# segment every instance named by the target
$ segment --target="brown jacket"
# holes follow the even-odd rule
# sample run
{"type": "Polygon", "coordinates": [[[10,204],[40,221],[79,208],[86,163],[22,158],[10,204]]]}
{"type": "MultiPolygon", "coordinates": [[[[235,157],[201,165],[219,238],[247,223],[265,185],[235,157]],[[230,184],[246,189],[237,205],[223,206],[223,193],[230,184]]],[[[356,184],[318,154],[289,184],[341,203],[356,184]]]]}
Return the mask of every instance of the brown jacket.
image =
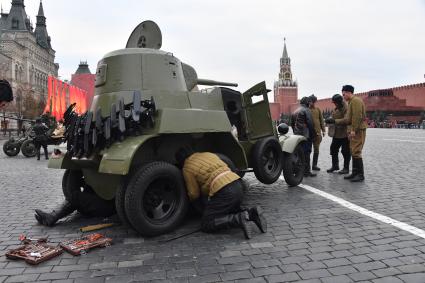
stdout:
{"type": "Polygon", "coordinates": [[[321,135],[323,131],[324,132],[325,132],[325,128],[323,116],[321,110],[317,107],[312,107],[314,108],[310,108],[312,116],[314,128],[316,135],[321,135]]]}
{"type": "Polygon", "coordinates": [[[185,180],[189,198],[190,200],[194,200],[200,197],[201,193],[210,197],[212,196],[226,185],[241,178],[237,174],[233,173],[225,163],[215,154],[208,152],[202,152],[198,153],[194,153],[185,160],[183,168],[183,175],[185,180]]]}
{"type": "Polygon", "coordinates": [[[367,128],[366,117],[366,110],[364,102],[361,98],[353,95],[348,104],[348,110],[344,118],[335,120],[335,125],[342,124],[351,126],[347,128],[347,131],[356,131],[367,128]]]}
{"type": "MultiPolygon", "coordinates": [[[[344,118],[347,112],[347,106],[346,102],[343,101],[342,107],[340,108],[335,108],[332,112],[332,118],[336,119],[335,120],[344,118]]],[[[347,136],[347,125],[343,124],[338,124],[334,125],[335,129],[334,138],[346,138],[347,136]]]]}

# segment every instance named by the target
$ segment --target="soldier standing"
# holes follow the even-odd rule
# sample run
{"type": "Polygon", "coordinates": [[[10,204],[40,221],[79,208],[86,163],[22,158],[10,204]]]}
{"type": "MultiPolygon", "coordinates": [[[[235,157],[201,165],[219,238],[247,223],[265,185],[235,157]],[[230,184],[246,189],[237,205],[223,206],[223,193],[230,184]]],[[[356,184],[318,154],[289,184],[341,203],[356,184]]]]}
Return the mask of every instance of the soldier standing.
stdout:
{"type": "MultiPolygon", "coordinates": [[[[351,157],[349,146],[349,141],[347,131],[347,125],[341,124],[336,125],[332,125],[329,127],[334,127],[334,131],[328,130],[328,132],[332,137],[332,142],[330,147],[330,151],[332,158],[332,167],[326,171],[329,173],[339,170],[339,161],[338,157],[339,149],[342,148],[341,150],[344,160],[344,168],[337,173],[342,174],[349,174],[349,165],[351,157]]],[[[331,114],[333,119],[342,119],[346,115],[347,109],[347,105],[343,98],[340,94],[335,94],[332,98],[332,102],[334,103],[335,107],[331,114]]]]}
{"type": "Polygon", "coordinates": [[[316,107],[315,104],[317,101],[317,97],[313,94],[309,97],[310,99],[310,109],[312,116],[314,128],[314,133],[315,135],[313,139],[313,155],[312,170],[319,171],[321,169],[317,166],[319,154],[319,150],[320,144],[322,140],[322,136],[324,137],[326,132],[324,122],[323,116],[320,108],[316,107]]]}
{"type": "Polygon", "coordinates": [[[350,85],[345,85],[342,89],[342,93],[345,100],[348,101],[348,110],[344,118],[338,119],[328,118],[326,122],[329,123],[334,123],[337,125],[348,125],[347,130],[350,143],[350,149],[353,161],[352,162],[352,173],[344,178],[349,180],[352,182],[359,182],[364,180],[364,170],[362,156],[362,151],[365,141],[367,124],[366,121],[366,112],[365,105],[361,98],[354,96],[354,87],[350,85]]]}
{"type": "Polygon", "coordinates": [[[40,160],[40,151],[41,147],[43,147],[46,160],[48,159],[47,140],[47,136],[46,134],[49,129],[46,125],[43,124],[41,118],[37,118],[33,130],[35,134],[34,142],[35,144],[37,156],[37,160],[40,160]]]}
{"type": "Polygon", "coordinates": [[[309,177],[313,177],[317,175],[311,172],[310,163],[310,159],[312,143],[315,134],[312,118],[311,112],[309,108],[310,101],[309,97],[303,97],[300,101],[300,106],[294,112],[291,117],[291,125],[294,134],[303,136],[308,140],[302,144],[306,161],[305,167],[304,176],[309,177]]]}

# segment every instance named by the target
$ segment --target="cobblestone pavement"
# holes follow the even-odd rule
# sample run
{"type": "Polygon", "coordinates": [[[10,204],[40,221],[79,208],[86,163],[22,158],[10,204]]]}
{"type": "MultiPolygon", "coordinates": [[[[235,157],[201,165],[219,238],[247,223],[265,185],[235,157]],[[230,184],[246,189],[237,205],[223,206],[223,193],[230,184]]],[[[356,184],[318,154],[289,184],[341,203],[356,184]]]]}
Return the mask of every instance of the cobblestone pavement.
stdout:
{"type": "MultiPolygon", "coordinates": [[[[86,255],[75,257],[66,253],[56,258],[34,267],[21,262],[11,261],[5,258],[4,253],[18,243],[17,237],[22,233],[35,237],[48,235],[52,243],[79,236],[78,227],[99,223],[103,219],[88,219],[74,215],[53,228],[46,228],[36,224],[33,214],[34,208],[51,208],[62,201],[61,182],[63,171],[46,168],[46,161],[38,161],[21,156],[9,158],[0,152],[0,282],[128,282],[132,281],[167,282],[287,282],[295,281],[308,282],[425,282],[425,239],[342,206],[332,201],[299,187],[290,188],[281,179],[272,185],[262,185],[249,173],[245,179],[249,184],[244,205],[260,204],[265,208],[270,230],[265,234],[256,233],[251,240],[245,240],[240,230],[232,230],[213,235],[198,233],[166,243],[160,243],[159,240],[194,230],[200,219],[190,219],[173,234],[152,238],[140,238],[129,228],[118,226],[103,230],[115,241],[111,247],[92,251],[86,255]]],[[[331,138],[326,137],[322,143],[318,166],[322,168],[317,177],[305,179],[303,183],[336,196],[372,211],[425,230],[425,197],[424,193],[425,143],[425,130],[388,129],[368,129],[364,156],[366,179],[365,183],[355,184],[347,182],[339,174],[329,174],[325,171],[330,165],[329,146],[331,138]]]]}

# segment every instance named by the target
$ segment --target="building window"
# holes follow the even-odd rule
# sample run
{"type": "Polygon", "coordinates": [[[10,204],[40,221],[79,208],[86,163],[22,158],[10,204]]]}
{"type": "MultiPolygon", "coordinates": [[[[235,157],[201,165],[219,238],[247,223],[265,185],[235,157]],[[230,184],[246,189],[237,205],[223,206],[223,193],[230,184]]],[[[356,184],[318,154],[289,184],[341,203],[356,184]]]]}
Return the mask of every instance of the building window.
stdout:
{"type": "Polygon", "coordinates": [[[12,21],[12,29],[18,29],[19,27],[19,20],[15,18],[13,18],[12,21]]]}

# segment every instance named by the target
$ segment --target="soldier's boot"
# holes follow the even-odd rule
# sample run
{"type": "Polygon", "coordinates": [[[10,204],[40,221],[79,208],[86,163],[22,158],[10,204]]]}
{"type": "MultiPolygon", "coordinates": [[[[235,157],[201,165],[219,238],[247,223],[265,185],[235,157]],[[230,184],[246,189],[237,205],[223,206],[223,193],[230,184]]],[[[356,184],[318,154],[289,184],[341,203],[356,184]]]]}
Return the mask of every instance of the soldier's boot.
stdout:
{"type": "Polygon", "coordinates": [[[358,160],[360,159],[356,158],[353,158],[352,161],[352,173],[350,175],[344,176],[344,179],[349,180],[353,179],[358,173],[358,160]]]}
{"type": "Polygon", "coordinates": [[[37,156],[37,160],[40,160],[40,152],[38,149],[36,156],[37,156]]]}
{"type": "Polygon", "coordinates": [[[360,182],[364,181],[364,171],[362,158],[358,158],[357,160],[358,164],[358,173],[355,177],[350,180],[352,182],[360,182]]]}
{"type": "Polygon", "coordinates": [[[259,229],[262,233],[266,233],[267,231],[267,222],[264,216],[264,214],[262,209],[260,206],[256,206],[252,208],[251,207],[248,211],[249,215],[249,220],[254,222],[259,229]]]}
{"type": "Polygon", "coordinates": [[[207,233],[208,232],[213,232],[229,228],[240,228],[243,232],[246,239],[251,239],[252,227],[250,226],[249,215],[248,211],[243,211],[235,214],[231,214],[220,217],[214,219],[212,225],[208,227],[207,233]]]}
{"type": "Polygon", "coordinates": [[[328,173],[331,173],[335,171],[339,170],[339,161],[338,156],[337,154],[333,154],[332,156],[331,154],[332,160],[332,167],[328,169],[327,170],[328,173]]]}
{"type": "Polygon", "coordinates": [[[342,170],[338,171],[338,174],[348,174],[349,172],[349,166],[350,160],[350,156],[346,157],[345,155],[344,157],[344,168],[342,170]]]}
{"type": "Polygon", "coordinates": [[[311,172],[310,163],[310,154],[307,154],[305,158],[306,163],[305,166],[304,176],[307,177],[315,177],[316,175],[316,174],[311,172]]]}
{"type": "Polygon", "coordinates": [[[71,213],[75,211],[75,207],[69,202],[65,200],[58,208],[53,210],[52,212],[48,213],[38,209],[34,210],[36,214],[34,215],[37,221],[42,225],[48,226],[52,226],[60,219],[71,214],[71,213]]]}
{"type": "Polygon", "coordinates": [[[316,151],[313,155],[313,161],[312,170],[319,171],[320,171],[320,168],[317,166],[319,153],[317,152],[316,151]]]}

